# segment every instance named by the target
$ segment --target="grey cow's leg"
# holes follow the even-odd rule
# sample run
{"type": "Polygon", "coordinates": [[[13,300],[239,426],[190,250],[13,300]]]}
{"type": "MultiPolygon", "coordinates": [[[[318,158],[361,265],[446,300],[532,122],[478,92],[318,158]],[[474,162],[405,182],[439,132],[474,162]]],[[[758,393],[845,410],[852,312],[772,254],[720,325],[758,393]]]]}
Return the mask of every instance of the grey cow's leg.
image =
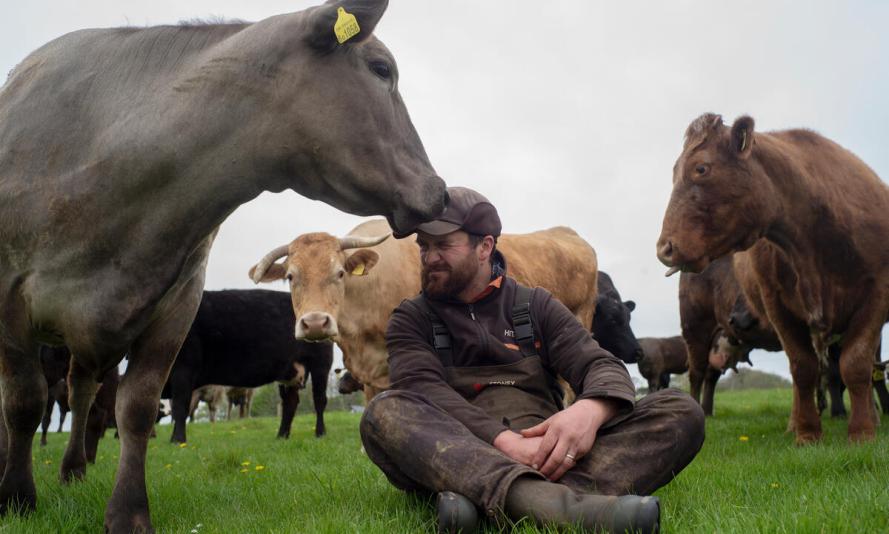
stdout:
{"type": "Polygon", "coordinates": [[[0,467],[4,471],[0,484],[0,514],[13,510],[29,511],[36,506],[36,492],[32,470],[32,447],[33,439],[44,412],[47,387],[35,344],[24,346],[3,343],[0,347],[0,395],[3,419],[0,423],[0,467]]]}
{"type": "Polygon", "coordinates": [[[145,460],[148,442],[155,420],[162,390],[173,363],[196,313],[204,278],[198,275],[181,294],[180,298],[139,337],[131,347],[128,366],[119,386],[115,411],[120,438],[120,460],[114,488],[105,513],[105,532],[111,534],[139,532],[138,533],[154,532],[151,522],[145,480],[145,460]]]}
{"type": "Polygon", "coordinates": [[[60,468],[60,479],[64,484],[76,479],[80,480],[85,477],[87,460],[85,449],[85,440],[88,418],[98,386],[95,375],[78,364],[72,356],[69,374],[69,404],[72,415],[72,424],[68,444],[60,468]]]}

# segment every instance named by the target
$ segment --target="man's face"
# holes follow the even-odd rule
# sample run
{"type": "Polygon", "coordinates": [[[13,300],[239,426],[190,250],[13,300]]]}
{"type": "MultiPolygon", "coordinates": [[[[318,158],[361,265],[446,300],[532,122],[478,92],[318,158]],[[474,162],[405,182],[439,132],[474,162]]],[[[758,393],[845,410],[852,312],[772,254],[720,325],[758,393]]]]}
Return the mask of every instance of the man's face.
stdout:
{"type": "Polygon", "coordinates": [[[477,251],[477,246],[472,246],[468,233],[459,230],[442,236],[434,236],[423,233],[418,233],[417,242],[419,246],[422,266],[421,279],[422,287],[427,296],[434,299],[454,298],[470,285],[476,276],[480,267],[480,263],[477,251]]]}

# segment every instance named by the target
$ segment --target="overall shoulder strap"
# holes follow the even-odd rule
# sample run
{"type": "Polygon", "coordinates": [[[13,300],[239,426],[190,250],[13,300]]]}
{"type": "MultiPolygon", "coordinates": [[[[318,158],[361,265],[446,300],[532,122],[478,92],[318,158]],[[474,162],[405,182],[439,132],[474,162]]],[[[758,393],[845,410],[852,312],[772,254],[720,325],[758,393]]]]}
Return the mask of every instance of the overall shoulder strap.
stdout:
{"type": "Polygon", "coordinates": [[[453,367],[452,342],[452,338],[446,326],[437,314],[422,295],[418,296],[408,300],[425,314],[432,324],[433,342],[433,346],[440,360],[445,367],[453,367]]]}
{"type": "Polygon", "coordinates": [[[512,320],[516,343],[519,347],[523,357],[539,355],[535,343],[534,331],[530,311],[530,302],[532,293],[532,289],[517,283],[514,304],[512,310],[512,320]]]}

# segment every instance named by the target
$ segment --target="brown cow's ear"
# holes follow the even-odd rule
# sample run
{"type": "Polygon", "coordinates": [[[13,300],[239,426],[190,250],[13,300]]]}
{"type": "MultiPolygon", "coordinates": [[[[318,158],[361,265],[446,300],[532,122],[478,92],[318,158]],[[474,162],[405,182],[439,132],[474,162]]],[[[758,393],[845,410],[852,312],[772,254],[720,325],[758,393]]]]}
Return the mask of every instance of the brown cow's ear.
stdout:
{"type": "Polygon", "coordinates": [[[388,5],[388,0],[332,0],[313,10],[310,14],[308,34],[306,40],[312,48],[324,52],[328,52],[340,44],[352,44],[360,42],[368,38],[381,18],[388,5]]]}
{"type": "Polygon", "coordinates": [[[754,143],[754,120],[748,116],[742,116],[735,121],[731,129],[731,141],[732,149],[739,158],[745,159],[749,157],[754,143]]]}
{"type": "Polygon", "coordinates": [[[344,267],[345,271],[355,276],[364,276],[375,266],[379,259],[379,254],[373,250],[367,249],[359,249],[351,255],[346,261],[344,267]]]}
{"type": "MultiPolygon", "coordinates": [[[[281,263],[274,263],[266,271],[260,281],[261,282],[266,283],[284,279],[286,274],[286,267],[281,263]]],[[[249,271],[249,276],[252,280],[256,268],[255,264],[249,271]]]]}

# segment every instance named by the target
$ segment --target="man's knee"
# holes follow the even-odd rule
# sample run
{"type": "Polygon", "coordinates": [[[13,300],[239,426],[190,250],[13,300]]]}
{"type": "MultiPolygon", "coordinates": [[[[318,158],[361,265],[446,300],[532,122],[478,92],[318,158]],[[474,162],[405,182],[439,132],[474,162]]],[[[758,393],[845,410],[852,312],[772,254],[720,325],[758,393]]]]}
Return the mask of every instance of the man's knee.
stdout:
{"type": "Polygon", "coordinates": [[[416,394],[404,391],[394,390],[389,390],[376,395],[367,405],[361,420],[359,429],[363,436],[385,435],[395,428],[399,428],[405,423],[404,419],[407,413],[419,400],[416,394]]]}
{"type": "Polygon", "coordinates": [[[704,439],[705,417],[703,410],[699,404],[687,394],[677,389],[668,388],[650,394],[646,398],[658,412],[669,419],[669,424],[676,433],[679,439],[687,440],[689,446],[699,449],[704,439]]]}

